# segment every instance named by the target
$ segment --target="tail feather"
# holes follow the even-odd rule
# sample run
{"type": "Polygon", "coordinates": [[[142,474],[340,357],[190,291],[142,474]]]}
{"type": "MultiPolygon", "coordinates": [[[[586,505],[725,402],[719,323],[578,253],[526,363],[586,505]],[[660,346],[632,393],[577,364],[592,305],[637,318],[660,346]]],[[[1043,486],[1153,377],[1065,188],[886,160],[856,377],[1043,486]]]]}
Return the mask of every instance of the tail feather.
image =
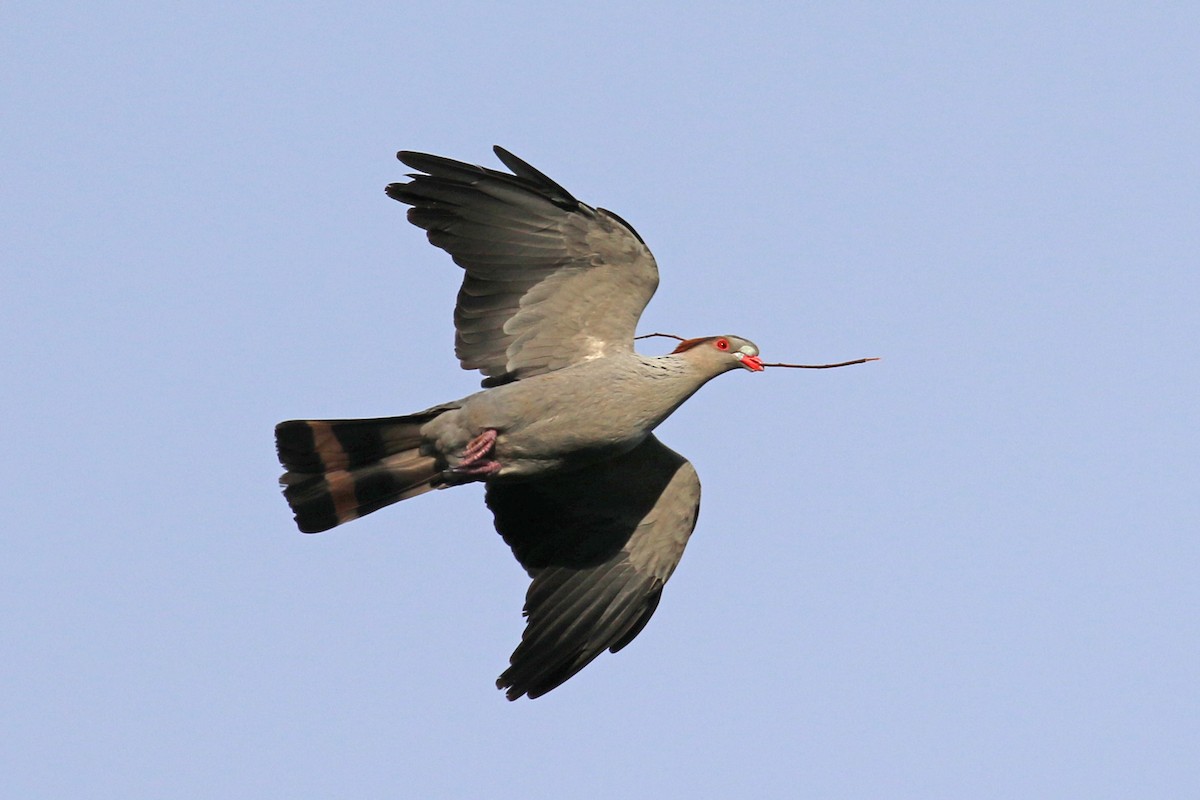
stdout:
{"type": "Polygon", "coordinates": [[[294,512],[298,529],[307,533],[324,531],[398,501],[426,492],[441,485],[440,476],[445,466],[436,456],[423,452],[420,427],[440,413],[439,409],[410,416],[352,420],[289,420],[276,426],[276,442],[280,461],[286,470],[280,480],[285,498],[294,512]]]}

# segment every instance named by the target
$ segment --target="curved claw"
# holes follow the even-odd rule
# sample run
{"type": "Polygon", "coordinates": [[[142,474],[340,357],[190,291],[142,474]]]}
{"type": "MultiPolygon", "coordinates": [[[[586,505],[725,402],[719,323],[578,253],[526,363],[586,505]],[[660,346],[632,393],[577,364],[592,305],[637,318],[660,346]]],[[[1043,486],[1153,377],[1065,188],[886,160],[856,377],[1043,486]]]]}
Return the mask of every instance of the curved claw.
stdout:
{"type": "Polygon", "coordinates": [[[486,477],[496,473],[501,469],[501,464],[497,461],[488,457],[492,452],[499,433],[493,429],[487,429],[470,441],[464,449],[462,460],[448,471],[456,475],[472,477],[486,477]]]}
{"type": "Polygon", "coordinates": [[[459,466],[467,466],[475,463],[491,452],[498,436],[497,430],[489,429],[483,432],[470,441],[464,450],[459,466]]]}
{"type": "Polygon", "coordinates": [[[501,470],[501,464],[497,461],[491,460],[475,462],[470,464],[461,464],[455,467],[450,468],[449,472],[459,476],[476,477],[487,477],[496,473],[501,470]]]}

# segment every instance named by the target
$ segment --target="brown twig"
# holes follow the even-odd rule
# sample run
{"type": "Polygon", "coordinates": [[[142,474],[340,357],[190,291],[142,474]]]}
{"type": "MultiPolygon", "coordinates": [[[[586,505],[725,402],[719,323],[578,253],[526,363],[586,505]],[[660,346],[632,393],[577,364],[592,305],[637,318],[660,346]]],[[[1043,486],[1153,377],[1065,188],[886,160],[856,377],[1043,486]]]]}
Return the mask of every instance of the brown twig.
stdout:
{"type": "Polygon", "coordinates": [[[769,363],[763,362],[761,366],[766,367],[800,368],[809,369],[822,369],[842,367],[880,360],[879,356],[878,357],[864,358],[843,362],[818,365],[810,365],[779,363],[769,363]]]}
{"type": "Polygon", "coordinates": [[[660,333],[656,332],[635,337],[635,340],[656,337],[670,338],[679,341],[685,341],[684,337],[667,333],[660,333]]]}

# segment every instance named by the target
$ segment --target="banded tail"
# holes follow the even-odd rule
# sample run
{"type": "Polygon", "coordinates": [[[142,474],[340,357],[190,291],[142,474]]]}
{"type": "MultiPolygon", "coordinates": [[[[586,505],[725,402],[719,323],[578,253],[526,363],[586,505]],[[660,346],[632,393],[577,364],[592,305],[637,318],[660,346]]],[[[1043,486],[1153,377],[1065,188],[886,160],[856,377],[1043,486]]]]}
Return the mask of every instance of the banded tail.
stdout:
{"type": "Polygon", "coordinates": [[[418,495],[442,485],[441,474],[446,465],[434,456],[422,453],[420,427],[438,415],[443,409],[432,410],[413,415],[385,418],[349,420],[291,420],[277,424],[275,431],[279,460],[286,470],[280,480],[299,529],[306,533],[324,531],[404,499],[418,495]]]}

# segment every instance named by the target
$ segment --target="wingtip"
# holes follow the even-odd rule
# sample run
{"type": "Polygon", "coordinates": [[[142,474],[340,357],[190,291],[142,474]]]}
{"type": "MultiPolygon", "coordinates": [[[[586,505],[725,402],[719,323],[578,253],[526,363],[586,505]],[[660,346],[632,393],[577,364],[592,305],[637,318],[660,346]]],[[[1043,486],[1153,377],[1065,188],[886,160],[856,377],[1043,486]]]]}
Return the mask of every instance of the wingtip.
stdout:
{"type": "Polygon", "coordinates": [[[428,158],[429,154],[417,151],[405,150],[400,150],[396,152],[397,160],[409,167],[418,168],[412,162],[423,159],[428,158]]]}
{"type": "Polygon", "coordinates": [[[550,200],[561,207],[571,210],[577,209],[580,205],[579,201],[562,186],[524,160],[499,145],[493,145],[493,152],[506,168],[517,178],[534,186],[550,200]]]}
{"type": "Polygon", "coordinates": [[[396,159],[408,167],[424,171],[424,168],[419,165],[423,162],[435,157],[428,154],[417,151],[403,150],[396,151],[396,159]]]}
{"type": "Polygon", "coordinates": [[[497,689],[504,692],[506,699],[511,702],[517,700],[526,695],[526,692],[515,687],[512,682],[508,677],[507,671],[498,677],[495,683],[497,689]]]}

